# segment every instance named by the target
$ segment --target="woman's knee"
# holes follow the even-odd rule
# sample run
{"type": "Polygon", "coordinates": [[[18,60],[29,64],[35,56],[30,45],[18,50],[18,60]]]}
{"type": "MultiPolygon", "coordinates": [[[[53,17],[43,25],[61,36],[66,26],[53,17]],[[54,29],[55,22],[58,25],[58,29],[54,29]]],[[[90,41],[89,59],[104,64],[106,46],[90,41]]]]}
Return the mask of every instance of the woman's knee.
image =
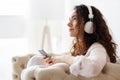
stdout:
{"type": "Polygon", "coordinates": [[[36,55],[32,57],[28,62],[27,67],[30,67],[36,65],[40,65],[44,64],[43,57],[39,55],[36,55]]]}
{"type": "Polygon", "coordinates": [[[33,66],[35,67],[31,67],[24,69],[21,73],[21,80],[34,80],[35,76],[34,77],[34,72],[37,67],[38,66],[33,66]]]}

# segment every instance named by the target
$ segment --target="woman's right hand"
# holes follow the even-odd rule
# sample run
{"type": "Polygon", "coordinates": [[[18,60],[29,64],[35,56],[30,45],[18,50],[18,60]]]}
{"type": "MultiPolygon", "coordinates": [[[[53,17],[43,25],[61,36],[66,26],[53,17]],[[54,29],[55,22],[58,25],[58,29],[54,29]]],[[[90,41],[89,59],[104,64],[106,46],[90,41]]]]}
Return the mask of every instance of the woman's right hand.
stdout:
{"type": "Polygon", "coordinates": [[[51,57],[43,57],[44,61],[47,65],[51,65],[54,64],[54,59],[51,57]]]}

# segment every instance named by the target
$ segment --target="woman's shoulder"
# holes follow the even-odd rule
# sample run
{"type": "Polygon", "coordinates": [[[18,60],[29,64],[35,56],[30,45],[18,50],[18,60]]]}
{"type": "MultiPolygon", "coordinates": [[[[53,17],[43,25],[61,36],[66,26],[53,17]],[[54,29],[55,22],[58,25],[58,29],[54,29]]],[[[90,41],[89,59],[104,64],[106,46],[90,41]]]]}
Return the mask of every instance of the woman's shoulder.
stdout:
{"type": "Polygon", "coordinates": [[[96,42],[92,44],[88,50],[89,51],[90,51],[96,48],[100,48],[105,49],[102,44],[98,43],[100,42],[96,42]]]}
{"type": "Polygon", "coordinates": [[[94,48],[99,47],[103,47],[103,45],[101,43],[97,42],[94,43],[89,47],[92,48],[90,47],[94,48]]]}

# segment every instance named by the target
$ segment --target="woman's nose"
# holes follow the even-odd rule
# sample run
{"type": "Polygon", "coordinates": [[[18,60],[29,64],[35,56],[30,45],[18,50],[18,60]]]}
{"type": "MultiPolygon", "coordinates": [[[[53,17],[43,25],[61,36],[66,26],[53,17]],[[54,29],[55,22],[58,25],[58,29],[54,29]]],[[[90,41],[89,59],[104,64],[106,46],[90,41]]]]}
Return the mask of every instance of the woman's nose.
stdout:
{"type": "Polygon", "coordinates": [[[72,25],[73,24],[69,21],[67,25],[69,26],[67,27],[71,27],[72,25]]]}

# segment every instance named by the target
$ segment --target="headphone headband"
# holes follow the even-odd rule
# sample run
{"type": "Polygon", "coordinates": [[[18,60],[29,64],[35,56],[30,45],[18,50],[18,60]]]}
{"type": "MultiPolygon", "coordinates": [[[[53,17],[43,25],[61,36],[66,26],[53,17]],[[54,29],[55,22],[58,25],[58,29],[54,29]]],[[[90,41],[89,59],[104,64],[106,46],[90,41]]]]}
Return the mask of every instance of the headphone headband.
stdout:
{"type": "Polygon", "coordinates": [[[91,6],[87,5],[87,6],[89,13],[88,17],[91,19],[93,19],[94,15],[93,15],[91,6]]]}

